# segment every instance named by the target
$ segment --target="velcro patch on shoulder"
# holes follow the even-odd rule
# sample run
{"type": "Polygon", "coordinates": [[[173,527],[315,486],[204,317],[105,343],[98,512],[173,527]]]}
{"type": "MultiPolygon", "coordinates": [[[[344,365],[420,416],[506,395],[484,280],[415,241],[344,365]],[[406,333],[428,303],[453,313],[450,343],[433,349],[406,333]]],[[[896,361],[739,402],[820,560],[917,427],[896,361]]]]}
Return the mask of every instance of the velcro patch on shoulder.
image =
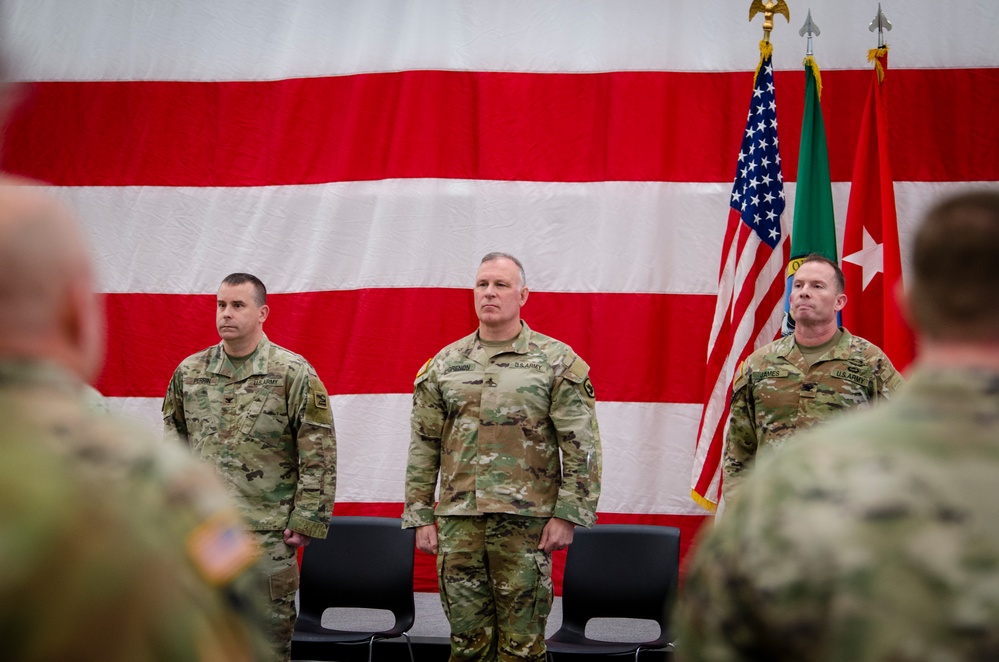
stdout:
{"type": "Polygon", "coordinates": [[[260,551],[250,535],[243,527],[236,511],[224,511],[214,515],[200,524],[188,535],[186,545],[189,558],[203,578],[212,585],[223,585],[229,583],[256,561],[260,551]]]}
{"type": "Polygon", "coordinates": [[[583,383],[587,378],[589,370],[589,365],[582,359],[577,356],[564,374],[565,379],[574,383],[583,383]]]}

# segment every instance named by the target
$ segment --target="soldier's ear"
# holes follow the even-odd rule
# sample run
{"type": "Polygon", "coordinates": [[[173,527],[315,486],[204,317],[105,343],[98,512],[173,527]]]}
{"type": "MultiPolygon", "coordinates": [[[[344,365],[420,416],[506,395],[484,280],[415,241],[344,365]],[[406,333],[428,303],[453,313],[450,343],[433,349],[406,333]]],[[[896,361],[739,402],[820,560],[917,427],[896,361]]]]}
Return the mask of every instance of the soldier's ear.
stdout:
{"type": "Polygon", "coordinates": [[[529,290],[527,286],[523,286],[520,290],[520,305],[522,306],[526,304],[529,294],[529,290]]]}
{"type": "Polygon", "coordinates": [[[265,322],[269,315],[269,307],[266,303],[265,305],[261,306],[259,310],[259,320],[262,325],[265,322]]]}

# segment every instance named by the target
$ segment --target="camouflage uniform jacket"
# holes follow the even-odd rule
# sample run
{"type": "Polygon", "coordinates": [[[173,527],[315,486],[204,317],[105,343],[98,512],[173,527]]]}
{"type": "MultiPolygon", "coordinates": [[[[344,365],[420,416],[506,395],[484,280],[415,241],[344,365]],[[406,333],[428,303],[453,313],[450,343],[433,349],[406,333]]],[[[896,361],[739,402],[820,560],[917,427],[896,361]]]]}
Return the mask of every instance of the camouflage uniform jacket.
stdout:
{"type": "Polygon", "coordinates": [[[490,360],[476,332],[444,348],[422,368],[415,382],[403,526],[412,527],[434,523],[434,515],[444,516],[495,513],[561,518],[587,527],[594,524],[600,487],[601,452],[593,389],[588,377],[588,366],[567,345],[533,331],[524,323],[522,331],[512,343],[513,351],[499,353],[490,360]],[[439,473],[441,485],[439,503],[434,510],[434,493],[439,473]]]}
{"type": "Polygon", "coordinates": [[[849,662],[999,659],[999,508],[995,507],[999,478],[999,371],[937,369],[917,368],[907,385],[889,404],[815,428],[779,452],[762,459],[720,522],[706,529],[686,578],[679,618],[678,656],[696,662],[724,662],[749,659],[849,662]]]}
{"type": "Polygon", "coordinates": [[[234,368],[220,344],[186,358],[174,372],[162,407],[167,435],[176,434],[199,456],[214,464],[239,504],[251,530],[282,530],[286,528],[313,537],[326,537],[334,499],[336,463],[335,435],[327,392],[311,365],[302,357],[276,345],[263,337],[255,353],[239,368],[234,368]]]}
{"type": "Polygon", "coordinates": [[[237,508],[215,474],[179,446],[160,444],[150,432],[91,408],[82,384],[57,366],[35,361],[1,360],[0,367],[0,519],[0,623],[17,624],[17,632],[5,639],[5,660],[84,659],[137,662],[157,660],[262,660],[268,651],[260,633],[266,619],[256,545],[244,527],[237,508]]]}
{"type": "Polygon", "coordinates": [[[902,384],[903,380],[886,355],[875,345],[844,330],[839,342],[808,367],[791,334],[757,350],[741,364],[734,382],[723,467],[725,495],[730,498],[746,470],[751,466],[758,452],[767,447],[777,447],[796,430],[808,428],[842,410],[889,398],[902,384]]]}

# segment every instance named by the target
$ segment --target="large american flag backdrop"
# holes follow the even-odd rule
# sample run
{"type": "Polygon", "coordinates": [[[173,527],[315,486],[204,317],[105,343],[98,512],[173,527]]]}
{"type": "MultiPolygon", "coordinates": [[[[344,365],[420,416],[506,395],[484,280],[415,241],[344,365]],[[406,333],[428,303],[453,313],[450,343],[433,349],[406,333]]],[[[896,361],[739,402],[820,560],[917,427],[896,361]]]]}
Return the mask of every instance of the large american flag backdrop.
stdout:
{"type": "MultiPolygon", "coordinates": [[[[346,1],[6,0],[2,37],[26,97],[5,132],[3,168],[41,180],[79,212],[93,244],[108,312],[108,365],[98,385],[116,408],[158,429],[160,400],[173,368],[184,356],[215,342],[213,297],[222,276],[248,270],[267,282],[272,313],[265,328],[271,339],[308,357],[331,392],[340,451],[336,514],[401,514],[412,379],[428,357],[475,326],[469,291],[478,259],[490,249],[521,256],[533,294],[523,314],[532,327],[570,343],[592,366],[605,458],[600,520],[679,525],[688,544],[708,514],[690,499],[694,450],[704,393],[706,353],[718,287],[719,260],[761,38],[760,18],[747,23],[749,1],[713,0],[435,2],[346,1]]],[[[894,26],[886,91],[903,264],[916,217],[940,194],[999,178],[999,6],[992,1],[881,0],[894,26]]],[[[866,55],[877,39],[867,28],[878,7],[873,0],[843,0],[810,6],[822,33],[816,40],[840,242],[860,117],[872,78],[866,55]]],[[[776,17],[773,63],[787,209],[793,208],[802,107],[805,5],[791,1],[791,25],[776,17]]],[[[430,564],[421,563],[419,588],[432,589],[430,564]]]]}

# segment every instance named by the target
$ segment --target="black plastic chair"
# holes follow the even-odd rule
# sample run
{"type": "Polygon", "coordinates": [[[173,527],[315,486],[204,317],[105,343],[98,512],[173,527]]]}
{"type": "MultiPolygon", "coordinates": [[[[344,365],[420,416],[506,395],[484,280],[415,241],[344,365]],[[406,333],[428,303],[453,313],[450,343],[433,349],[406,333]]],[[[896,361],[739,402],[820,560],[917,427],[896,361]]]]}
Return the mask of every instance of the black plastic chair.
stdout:
{"type": "Polygon", "coordinates": [[[292,640],[292,655],[293,659],[332,660],[336,654],[336,645],[368,643],[368,661],[372,660],[374,643],[379,640],[405,637],[411,662],[414,660],[412,644],[408,632],[415,620],[413,581],[415,538],[415,529],[401,529],[401,519],[374,517],[334,517],[326,540],[314,540],[303,552],[298,618],[292,640]],[[363,631],[332,629],[322,626],[323,613],[329,608],[358,608],[390,610],[396,619],[392,628],[374,631],[363,631]]]}
{"type": "Polygon", "coordinates": [[[546,642],[550,659],[556,653],[573,654],[625,655],[634,654],[636,662],[642,650],[672,650],[670,620],[677,593],[679,566],[680,532],[676,527],[608,524],[597,525],[590,529],[577,528],[572,544],[568,548],[563,585],[562,606],[563,624],[546,642]],[[658,622],[660,630],[658,638],[649,641],[613,642],[588,638],[585,633],[587,623],[594,618],[646,619],[658,622]]]}

